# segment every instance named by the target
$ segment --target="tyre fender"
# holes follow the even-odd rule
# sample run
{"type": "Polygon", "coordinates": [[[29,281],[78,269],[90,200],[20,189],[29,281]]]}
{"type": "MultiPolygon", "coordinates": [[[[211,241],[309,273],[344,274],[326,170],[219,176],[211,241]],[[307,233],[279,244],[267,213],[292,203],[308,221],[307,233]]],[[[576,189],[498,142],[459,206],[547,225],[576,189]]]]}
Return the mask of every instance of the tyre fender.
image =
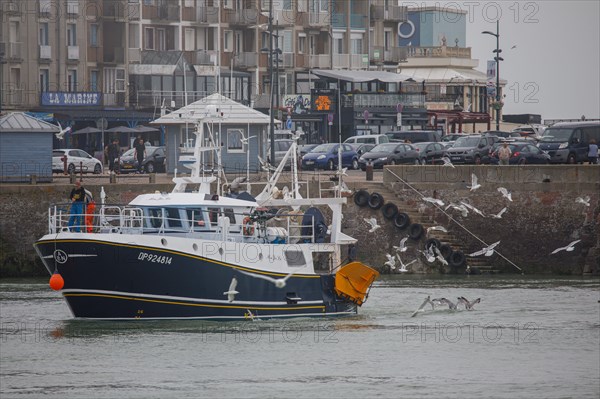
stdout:
{"type": "Polygon", "coordinates": [[[453,251],[448,260],[450,266],[457,267],[463,266],[466,262],[466,258],[463,252],[459,251],[453,251]]]}
{"type": "Polygon", "coordinates": [[[398,213],[398,208],[394,203],[388,202],[381,209],[383,216],[388,220],[393,220],[396,216],[398,213]]]}
{"type": "Polygon", "coordinates": [[[409,237],[414,240],[419,240],[423,234],[424,230],[422,225],[417,223],[415,223],[410,225],[409,230],[409,237]]]}
{"type": "Polygon", "coordinates": [[[407,228],[410,224],[410,219],[409,215],[403,212],[398,212],[394,219],[394,226],[400,230],[403,230],[407,228]]]}
{"type": "Polygon", "coordinates": [[[370,194],[365,190],[358,190],[354,195],[354,201],[357,206],[362,207],[368,205],[370,194]]]}
{"type": "Polygon", "coordinates": [[[370,208],[375,210],[379,209],[383,206],[384,202],[384,198],[381,194],[374,192],[376,193],[372,193],[370,197],[369,196],[368,204],[370,208]]]}

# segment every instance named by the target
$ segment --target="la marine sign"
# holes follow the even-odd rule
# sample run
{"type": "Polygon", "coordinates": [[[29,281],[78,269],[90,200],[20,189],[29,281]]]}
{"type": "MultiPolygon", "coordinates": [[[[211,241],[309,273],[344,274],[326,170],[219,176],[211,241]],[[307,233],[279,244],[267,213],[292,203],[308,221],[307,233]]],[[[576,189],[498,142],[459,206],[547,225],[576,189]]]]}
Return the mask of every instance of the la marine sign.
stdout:
{"type": "Polygon", "coordinates": [[[96,106],[101,105],[101,92],[43,92],[41,95],[41,105],[48,106],[96,106]]]}

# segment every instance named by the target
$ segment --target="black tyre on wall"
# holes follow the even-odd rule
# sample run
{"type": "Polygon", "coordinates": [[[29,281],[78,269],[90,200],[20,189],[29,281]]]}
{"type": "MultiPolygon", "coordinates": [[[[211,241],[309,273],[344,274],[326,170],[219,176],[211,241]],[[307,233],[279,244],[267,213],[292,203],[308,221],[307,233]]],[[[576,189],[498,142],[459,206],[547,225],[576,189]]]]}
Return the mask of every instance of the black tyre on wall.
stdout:
{"type": "Polygon", "coordinates": [[[375,210],[379,209],[383,206],[384,202],[384,198],[381,194],[374,192],[376,193],[372,193],[370,197],[369,196],[368,204],[370,208],[375,210]]]}
{"type": "Polygon", "coordinates": [[[360,190],[355,193],[354,197],[354,201],[357,206],[362,207],[363,207],[369,204],[368,203],[370,195],[367,190],[360,190]]]}
{"type": "Polygon", "coordinates": [[[397,214],[394,219],[394,226],[400,230],[403,230],[407,228],[410,224],[410,217],[405,213],[401,212],[397,213],[397,214]]]}
{"type": "Polygon", "coordinates": [[[441,251],[440,252],[444,258],[444,259],[448,260],[452,254],[453,252],[452,248],[450,245],[446,244],[443,244],[437,248],[441,251]]]}
{"type": "Polygon", "coordinates": [[[448,260],[450,266],[455,267],[459,267],[464,265],[466,261],[466,257],[463,252],[459,251],[453,251],[448,260]]]}
{"type": "Polygon", "coordinates": [[[441,245],[441,243],[438,239],[434,238],[430,238],[426,240],[425,244],[425,248],[427,249],[431,247],[432,245],[439,249],[440,249],[441,245]]]}
{"type": "Polygon", "coordinates": [[[410,225],[409,230],[409,237],[414,240],[419,240],[422,236],[424,232],[423,226],[421,224],[415,223],[410,225]]]}
{"type": "Polygon", "coordinates": [[[394,203],[388,202],[381,209],[383,216],[388,220],[393,220],[396,216],[398,213],[398,208],[394,203]]]}

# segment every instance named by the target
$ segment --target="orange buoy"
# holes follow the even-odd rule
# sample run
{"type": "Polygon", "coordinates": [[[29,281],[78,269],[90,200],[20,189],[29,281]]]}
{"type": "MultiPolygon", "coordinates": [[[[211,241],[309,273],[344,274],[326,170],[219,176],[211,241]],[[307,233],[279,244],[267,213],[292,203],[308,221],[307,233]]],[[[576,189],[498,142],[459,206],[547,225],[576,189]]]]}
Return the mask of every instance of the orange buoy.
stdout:
{"type": "Polygon", "coordinates": [[[51,277],[49,281],[50,286],[53,290],[57,291],[61,290],[64,286],[64,280],[60,274],[56,272],[51,277]]]}

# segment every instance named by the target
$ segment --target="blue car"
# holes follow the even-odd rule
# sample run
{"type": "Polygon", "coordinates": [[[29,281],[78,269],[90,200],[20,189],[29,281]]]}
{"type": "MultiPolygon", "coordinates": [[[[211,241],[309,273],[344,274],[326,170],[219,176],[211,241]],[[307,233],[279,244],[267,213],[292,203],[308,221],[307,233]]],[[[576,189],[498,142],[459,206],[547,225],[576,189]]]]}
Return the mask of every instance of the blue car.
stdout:
{"type": "MultiPolygon", "coordinates": [[[[338,164],[338,149],[340,144],[332,143],[327,144],[322,144],[316,147],[305,155],[302,157],[302,169],[324,169],[333,170],[337,168],[338,164]]],[[[347,144],[341,144],[342,147],[342,167],[348,167],[354,169],[358,169],[358,155],[351,145],[347,144]]]]}

